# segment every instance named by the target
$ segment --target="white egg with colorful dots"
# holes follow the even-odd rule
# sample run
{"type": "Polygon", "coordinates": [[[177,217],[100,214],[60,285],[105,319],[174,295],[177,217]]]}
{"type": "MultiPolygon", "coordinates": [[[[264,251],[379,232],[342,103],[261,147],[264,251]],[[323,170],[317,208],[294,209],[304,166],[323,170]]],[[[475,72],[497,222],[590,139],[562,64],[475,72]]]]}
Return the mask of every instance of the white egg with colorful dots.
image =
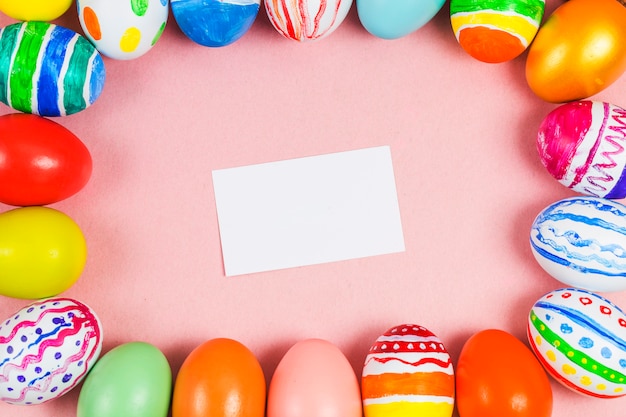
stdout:
{"type": "Polygon", "coordinates": [[[531,348],[548,373],[563,385],[579,393],[595,398],[614,398],[626,395],[626,316],[621,309],[610,301],[594,293],[585,290],[573,288],[564,288],[547,293],[534,304],[529,314],[527,331],[531,348]]]}
{"type": "Polygon", "coordinates": [[[128,60],[138,58],[151,50],[160,38],[165,28],[169,10],[169,0],[77,0],[79,20],[87,38],[93,43],[100,53],[110,58],[121,60],[128,60]]]}
{"type": "Polygon", "coordinates": [[[30,304],[0,323],[0,400],[11,404],[22,405],[40,404],[57,398],[67,393],[79,384],[95,363],[102,349],[102,328],[99,320],[91,308],[80,302],[69,298],[51,298],[30,304]]]}

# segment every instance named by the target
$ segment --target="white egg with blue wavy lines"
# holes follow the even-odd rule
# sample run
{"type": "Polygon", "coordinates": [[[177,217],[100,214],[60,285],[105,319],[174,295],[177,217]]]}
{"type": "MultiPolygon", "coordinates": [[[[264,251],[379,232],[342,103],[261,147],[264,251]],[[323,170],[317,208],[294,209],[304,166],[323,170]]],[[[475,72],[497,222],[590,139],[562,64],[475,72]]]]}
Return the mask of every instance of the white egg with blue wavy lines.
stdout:
{"type": "Polygon", "coordinates": [[[531,348],[548,373],[560,383],[576,392],[595,398],[614,398],[626,395],[626,317],[621,309],[609,300],[589,291],[572,288],[564,288],[547,293],[534,304],[528,317],[527,333],[531,348]]]}
{"type": "Polygon", "coordinates": [[[626,206],[612,200],[583,196],[564,199],[545,208],[536,218],[531,226],[530,242],[533,255],[539,264],[547,273],[564,284],[593,291],[609,292],[626,290],[626,206]]]}

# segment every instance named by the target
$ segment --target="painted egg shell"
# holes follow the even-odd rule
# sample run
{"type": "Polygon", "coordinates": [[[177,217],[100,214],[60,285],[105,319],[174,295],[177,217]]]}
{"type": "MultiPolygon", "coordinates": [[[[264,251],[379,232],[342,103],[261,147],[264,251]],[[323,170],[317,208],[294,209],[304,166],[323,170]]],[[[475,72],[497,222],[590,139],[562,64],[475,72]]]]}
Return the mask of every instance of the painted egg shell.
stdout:
{"type": "Polygon", "coordinates": [[[266,11],[270,21],[277,31],[287,38],[303,42],[322,38],[332,33],[343,21],[351,8],[352,0],[314,0],[310,1],[300,0],[269,0],[264,2],[266,11]]]}
{"type": "Polygon", "coordinates": [[[0,30],[0,101],[18,111],[46,116],[62,116],[77,113],[89,107],[100,95],[104,85],[105,73],[104,63],[99,53],[89,41],[72,30],[49,23],[33,21],[9,25],[0,30]]]}
{"type": "Polygon", "coordinates": [[[211,47],[219,47],[228,45],[240,39],[249,29],[257,17],[260,6],[260,0],[171,0],[172,12],[178,25],[185,35],[193,41],[201,45],[211,47]]]}
{"type": "Polygon", "coordinates": [[[172,380],[171,369],[166,357],[157,347],[145,342],[130,342],[115,347],[100,358],[89,373],[80,391],[77,408],[77,417],[167,417],[170,403],[172,380]]]}
{"type": "Polygon", "coordinates": [[[626,197],[626,154],[624,146],[626,142],[626,110],[605,102],[579,101],[561,105],[548,114],[540,126],[537,138],[537,148],[542,162],[551,175],[568,188],[580,193],[604,198],[619,199],[626,197]]]}
{"type": "Polygon", "coordinates": [[[165,28],[168,15],[168,0],[77,0],[79,20],[87,38],[92,42],[101,54],[114,59],[125,60],[138,58],[148,52],[158,41],[165,28]]]}
{"type": "Polygon", "coordinates": [[[419,29],[431,20],[439,11],[443,6],[446,0],[424,0],[420,1],[410,0],[396,0],[392,2],[380,0],[356,0],[356,5],[359,19],[364,28],[373,35],[385,39],[396,39],[407,35],[419,29]]]}
{"type": "Polygon", "coordinates": [[[458,41],[465,51],[478,60],[489,63],[498,63],[508,61],[520,55],[531,43],[538,31],[545,9],[545,0],[451,0],[450,11],[452,28],[458,41]]]}
{"type": "Polygon", "coordinates": [[[92,172],[92,158],[86,146],[69,130],[49,119],[32,114],[17,113],[0,116],[0,185],[0,202],[17,206],[46,205],[66,199],[79,191],[87,184],[92,172]]]}
{"type": "Polygon", "coordinates": [[[52,298],[30,304],[0,323],[0,400],[13,404],[23,405],[38,404],[60,397],[71,390],[84,378],[99,356],[102,346],[102,330],[100,322],[93,310],[81,302],[67,298],[52,298]]]}
{"type": "Polygon", "coordinates": [[[25,21],[51,21],[61,16],[68,10],[72,3],[72,0],[21,0],[17,1],[13,0],[0,0],[0,11],[13,19],[25,21]]]}
{"type": "Polygon", "coordinates": [[[271,380],[268,394],[267,417],[362,417],[361,397],[358,380],[351,365],[341,351],[335,346],[329,342],[321,339],[307,339],[294,344],[280,361],[271,380]]]}
{"type": "Polygon", "coordinates": [[[556,202],[543,210],[536,218],[531,226],[530,242],[533,255],[542,268],[554,278],[565,284],[593,291],[607,292],[626,290],[626,206],[613,201],[594,197],[573,197],[556,202]]]}
{"type": "Polygon", "coordinates": [[[626,317],[620,308],[601,296],[581,289],[566,288],[553,291],[545,295],[534,304],[530,312],[528,322],[528,338],[532,349],[548,373],[565,386],[580,393],[595,397],[606,398],[618,397],[626,394],[626,317]]]}
{"type": "Polygon", "coordinates": [[[424,327],[411,324],[404,324],[390,329],[377,339],[367,355],[362,373],[362,397],[365,417],[382,417],[392,415],[427,415],[433,417],[449,417],[453,414],[454,398],[454,373],[451,358],[440,339],[424,327]]]}

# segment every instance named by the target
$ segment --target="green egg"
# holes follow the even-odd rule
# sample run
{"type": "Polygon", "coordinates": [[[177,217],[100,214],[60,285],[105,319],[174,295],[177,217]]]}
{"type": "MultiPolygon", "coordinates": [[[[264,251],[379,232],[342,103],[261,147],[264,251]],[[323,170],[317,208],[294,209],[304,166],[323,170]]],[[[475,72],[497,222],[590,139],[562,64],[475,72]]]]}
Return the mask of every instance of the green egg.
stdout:
{"type": "Polygon", "coordinates": [[[142,342],[130,342],[116,347],[105,354],[94,366],[85,380],[79,395],[76,417],[167,417],[171,398],[172,382],[171,368],[166,358],[160,350],[151,344],[142,342]]]}

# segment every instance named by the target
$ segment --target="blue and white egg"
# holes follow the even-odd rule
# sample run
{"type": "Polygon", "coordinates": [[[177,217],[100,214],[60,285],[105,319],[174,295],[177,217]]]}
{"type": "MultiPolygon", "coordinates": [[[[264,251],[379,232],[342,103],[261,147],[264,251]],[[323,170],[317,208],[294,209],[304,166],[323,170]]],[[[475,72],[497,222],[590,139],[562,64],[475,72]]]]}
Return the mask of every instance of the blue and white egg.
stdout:
{"type": "Polygon", "coordinates": [[[544,209],[536,218],[531,226],[530,241],[532,253],[539,264],[547,273],[564,284],[593,291],[608,292],[626,290],[626,206],[614,201],[595,197],[572,197],[557,202],[544,209]]]}

